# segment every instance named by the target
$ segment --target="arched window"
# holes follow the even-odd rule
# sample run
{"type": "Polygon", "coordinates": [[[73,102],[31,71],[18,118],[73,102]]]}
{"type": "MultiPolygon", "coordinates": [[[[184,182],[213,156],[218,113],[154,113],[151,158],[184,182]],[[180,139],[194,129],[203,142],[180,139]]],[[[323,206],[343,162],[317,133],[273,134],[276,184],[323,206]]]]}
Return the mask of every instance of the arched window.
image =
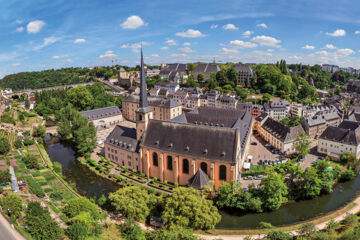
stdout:
{"type": "Polygon", "coordinates": [[[156,152],[153,152],[152,156],[153,160],[153,166],[158,166],[158,156],[156,152]]]}
{"type": "Polygon", "coordinates": [[[203,170],[207,175],[207,163],[206,162],[202,162],[200,165],[201,170],[203,170]]]}
{"type": "Polygon", "coordinates": [[[172,157],[171,156],[167,156],[167,169],[169,170],[173,170],[172,159],[172,157]]]}
{"type": "Polygon", "coordinates": [[[222,165],[219,167],[219,179],[222,180],[226,181],[226,166],[222,165]]]}
{"type": "Polygon", "coordinates": [[[183,159],[182,164],[182,172],[185,174],[189,174],[189,161],[187,159],[183,159]]]}

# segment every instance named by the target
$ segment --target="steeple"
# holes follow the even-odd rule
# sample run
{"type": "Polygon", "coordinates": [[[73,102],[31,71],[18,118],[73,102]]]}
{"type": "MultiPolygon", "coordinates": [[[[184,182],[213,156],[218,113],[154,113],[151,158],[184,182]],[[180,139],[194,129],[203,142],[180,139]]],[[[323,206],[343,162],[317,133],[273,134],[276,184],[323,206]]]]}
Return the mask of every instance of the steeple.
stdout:
{"type": "Polygon", "coordinates": [[[147,88],[146,84],[145,73],[143,57],[143,52],[141,47],[141,62],[140,79],[140,101],[139,108],[146,108],[148,107],[147,94],[147,88]]]}

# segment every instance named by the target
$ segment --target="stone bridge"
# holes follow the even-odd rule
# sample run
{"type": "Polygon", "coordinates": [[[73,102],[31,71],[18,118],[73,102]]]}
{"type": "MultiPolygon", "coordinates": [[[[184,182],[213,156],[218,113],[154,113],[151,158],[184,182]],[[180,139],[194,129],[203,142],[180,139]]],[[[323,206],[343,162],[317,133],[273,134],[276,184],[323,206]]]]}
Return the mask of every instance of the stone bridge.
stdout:
{"type": "Polygon", "coordinates": [[[86,83],[82,83],[67,85],[57,86],[44,88],[36,89],[27,89],[10,93],[3,93],[2,95],[6,98],[11,98],[11,97],[16,95],[20,96],[23,94],[27,94],[29,97],[31,93],[34,93],[48,90],[63,89],[72,88],[80,86],[85,86],[94,84],[96,82],[88,82],[86,83]]]}

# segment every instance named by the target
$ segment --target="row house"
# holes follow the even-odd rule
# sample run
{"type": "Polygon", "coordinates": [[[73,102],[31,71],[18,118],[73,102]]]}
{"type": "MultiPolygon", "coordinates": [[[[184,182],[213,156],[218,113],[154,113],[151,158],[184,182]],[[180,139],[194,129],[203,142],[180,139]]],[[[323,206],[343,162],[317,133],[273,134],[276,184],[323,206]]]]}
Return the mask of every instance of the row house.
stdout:
{"type": "Polygon", "coordinates": [[[270,103],[264,104],[264,112],[268,114],[271,118],[276,120],[280,120],[284,118],[289,116],[290,108],[290,103],[287,101],[283,100],[279,100],[277,101],[271,101],[270,103]]]}
{"type": "Polygon", "coordinates": [[[221,95],[216,99],[216,108],[229,109],[236,109],[237,107],[238,100],[234,98],[236,97],[235,96],[231,96],[221,95]]]}
{"type": "Polygon", "coordinates": [[[318,143],[317,149],[319,153],[325,154],[334,159],[340,159],[342,153],[346,152],[350,152],[354,154],[358,160],[360,156],[360,123],[352,121],[345,120],[338,126],[328,126],[324,132],[323,132],[319,138],[318,143]]]}

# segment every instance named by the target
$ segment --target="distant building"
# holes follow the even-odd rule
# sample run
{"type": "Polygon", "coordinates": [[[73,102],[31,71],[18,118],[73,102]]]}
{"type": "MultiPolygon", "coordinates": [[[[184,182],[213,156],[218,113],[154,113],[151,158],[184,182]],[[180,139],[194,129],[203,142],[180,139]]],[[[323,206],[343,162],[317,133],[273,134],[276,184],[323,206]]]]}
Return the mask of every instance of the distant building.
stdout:
{"type": "Polygon", "coordinates": [[[360,80],[349,80],[347,84],[347,91],[349,92],[353,92],[360,93],[360,80]]]}
{"type": "Polygon", "coordinates": [[[160,70],[158,69],[146,69],[146,77],[154,77],[159,75],[160,74],[160,70]]]}
{"type": "Polygon", "coordinates": [[[210,73],[216,73],[221,70],[220,69],[218,65],[219,64],[213,63],[199,63],[192,72],[192,74],[194,77],[195,81],[197,81],[198,77],[199,74],[203,74],[204,78],[204,81],[206,81],[210,79],[210,73]]]}
{"type": "Polygon", "coordinates": [[[101,128],[106,128],[113,125],[120,123],[123,119],[122,114],[120,110],[117,106],[111,106],[109,107],[99,108],[97,109],[85,111],[81,112],[88,120],[93,122],[96,129],[101,130],[101,128]]]}
{"type": "Polygon", "coordinates": [[[242,86],[250,86],[251,79],[255,77],[255,72],[251,69],[249,65],[241,64],[236,64],[233,66],[238,73],[238,80],[237,85],[242,86]]]}
{"type": "Polygon", "coordinates": [[[169,93],[174,93],[178,90],[179,90],[180,87],[178,83],[174,82],[157,82],[156,84],[155,82],[154,88],[163,88],[169,91],[169,93]]]}
{"type": "Polygon", "coordinates": [[[346,120],[345,119],[338,127],[334,126],[328,126],[324,132],[320,135],[318,142],[318,152],[325,154],[332,158],[336,159],[340,159],[341,153],[345,152],[349,152],[354,153],[357,159],[360,157],[360,123],[346,120]]]}
{"type": "Polygon", "coordinates": [[[233,96],[220,95],[216,100],[216,108],[229,109],[236,109],[237,107],[238,100],[233,96]]]}
{"type": "Polygon", "coordinates": [[[280,120],[288,116],[290,111],[290,104],[288,101],[284,100],[280,100],[278,101],[270,101],[269,103],[265,104],[264,105],[264,112],[268,114],[270,118],[277,120],[280,120]]]}
{"type": "Polygon", "coordinates": [[[290,109],[290,115],[294,117],[297,116],[302,116],[302,111],[303,105],[301,103],[293,102],[292,104],[291,102],[290,109]]]}
{"type": "Polygon", "coordinates": [[[264,117],[264,119],[258,119],[261,123],[257,130],[262,138],[271,145],[277,149],[282,153],[291,154],[295,152],[295,143],[298,135],[304,132],[303,128],[299,125],[294,127],[288,127],[281,123],[275,120],[270,117],[264,117]]]}
{"type": "Polygon", "coordinates": [[[183,79],[185,83],[187,78],[188,78],[187,71],[187,64],[184,64],[177,63],[173,64],[162,64],[162,67],[159,73],[160,77],[167,79],[170,81],[180,83],[180,80],[183,79]]]}

